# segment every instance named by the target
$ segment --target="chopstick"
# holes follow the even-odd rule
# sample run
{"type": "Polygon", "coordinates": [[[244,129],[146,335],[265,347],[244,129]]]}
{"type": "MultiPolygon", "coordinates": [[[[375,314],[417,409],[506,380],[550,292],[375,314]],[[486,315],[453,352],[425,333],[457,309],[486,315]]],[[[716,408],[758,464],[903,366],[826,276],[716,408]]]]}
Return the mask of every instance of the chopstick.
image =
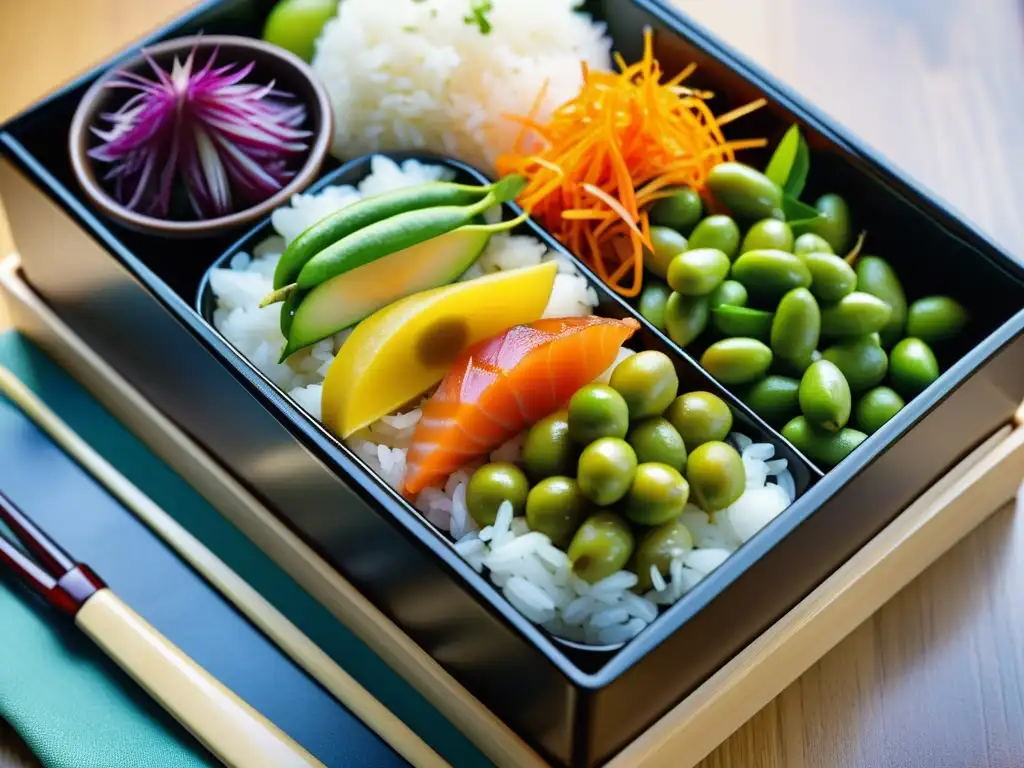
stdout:
{"type": "Polygon", "coordinates": [[[64,422],[8,369],[0,365],[0,391],[21,409],[67,453],[152,530],[296,663],[410,763],[418,768],[444,768],[448,764],[396,716],[375,698],[306,635],[226,564],[110,464],[64,422]]]}

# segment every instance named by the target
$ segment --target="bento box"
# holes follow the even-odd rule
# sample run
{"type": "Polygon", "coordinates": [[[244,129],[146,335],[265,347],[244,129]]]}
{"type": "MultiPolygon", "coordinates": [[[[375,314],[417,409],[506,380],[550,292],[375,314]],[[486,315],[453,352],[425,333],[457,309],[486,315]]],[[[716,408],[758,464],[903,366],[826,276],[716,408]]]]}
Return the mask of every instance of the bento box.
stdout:
{"type": "MultiPolygon", "coordinates": [[[[1024,397],[1024,268],[939,203],[891,171],[867,149],[662,2],[587,2],[626,62],[640,58],[645,27],[652,28],[655,55],[669,74],[696,62],[700,86],[720,94],[722,109],[737,108],[763,96],[768,105],[744,118],[751,132],[777,140],[796,123],[814,155],[808,190],[815,195],[839,188],[870,224],[872,252],[885,253],[914,297],[953,292],[972,317],[969,327],[942,352],[942,373],[831,470],[810,458],[746,403],[739,390],[711,376],[705,356],[674,339],[533,219],[518,223],[515,233],[532,237],[566,261],[595,297],[596,314],[636,328],[631,344],[669,357],[682,392],[709,392],[728,406],[734,430],[753,442],[774,446],[773,461],[784,459],[795,500],[632,635],[604,644],[557,636],[516,609],[504,590],[470,562],[426,515],[372,470],[365,457],[323,427],[304,406],[243,355],[217,328],[211,268],[228,268],[239,252],[253,252],[272,231],[269,221],[186,242],[140,232],[109,219],[80,192],[67,155],[67,133],[80,98],[111,61],[5,125],[0,136],[0,186],[28,283],[85,342],[204,449],[453,677],[542,756],[557,765],[592,765],[607,762],[825,580],[951,467],[1009,421],[1024,397]],[[68,237],[90,238],[82,248],[67,248],[68,237]]],[[[259,35],[271,3],[232,1],[208,3],[155,35],[148,43],[193,33],[259,35]]],[[[327,162],[313,191],[358,183],[371,171],[372,158],[327,162]]],[[[492,181],[462,162],[411,151],[382,153],[400,163],[409,159],[445,167],[464,185],[492,181]]],[[[518,220],[519,207],[506,205],[504,220],[518,220]]]]}

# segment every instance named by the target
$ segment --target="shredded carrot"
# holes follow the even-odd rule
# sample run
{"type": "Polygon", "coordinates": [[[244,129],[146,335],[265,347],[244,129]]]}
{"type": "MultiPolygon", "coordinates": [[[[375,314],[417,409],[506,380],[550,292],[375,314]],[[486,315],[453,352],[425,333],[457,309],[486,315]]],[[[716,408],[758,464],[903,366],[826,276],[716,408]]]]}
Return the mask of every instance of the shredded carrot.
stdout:
{"type": "Polygon", "coordinates": [[[556,108],[547,122],[540,122],[537,113],[548,88],[544,86],[527,116],[508,116],[522,128],[512,152],[497,159],[500,175],[519,173],[529,180],[517,201],[622,296],[637,296],[642,288],[644,250],[651,248],[648,207],[683,185],[703,192],[708,171],[719,163],[735,159],[735,152],[765,145],[764,139],[727,140],[720,127],[762,107],[765,102],[761,98],[716,118],[706,103],[714,94],[681,85],[697,68],[693,63],[663,83],[661,66],[653,56],[653,35],[649,28],[644,31],[644,52],[640,61],[629,65],[616,53],[619,72],[599,71],[581,65],[582,85],[577,96],[556,108]]]}

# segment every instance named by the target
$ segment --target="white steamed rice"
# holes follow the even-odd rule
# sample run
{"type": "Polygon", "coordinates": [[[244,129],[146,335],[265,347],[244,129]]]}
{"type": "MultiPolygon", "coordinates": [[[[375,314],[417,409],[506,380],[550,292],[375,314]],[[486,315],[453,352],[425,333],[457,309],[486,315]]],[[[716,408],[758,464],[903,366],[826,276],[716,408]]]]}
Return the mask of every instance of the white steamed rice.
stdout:
{"type": "MultiPolygon", "coordinates": [[[[426,488],[414,503],[431,523],[455,539],[455,549],[478,571],[486,571],[512,605],[534,622],[560,637],[591,644],[609,645],[629,641],[657,616],[660,606],[673,604],[793,501],[796,487],[784,459],[773,459],[775,447],[735,433],[728,438],[741,453],[747,475],[747,490],[735,504],[710,516],[689,504],[681,517],[693,535],[695,548],[673,563],[667,578],[655,570],[651,575],[655,588],[642,596],[633,592],[638,576],[622,571],[592,586],[572,575],[568,557],[542,534],[529,531],[524,518],[512,518],[510,505],[505,505],[495,524],[480,530],[466,508],[466,486],[473,471],[485,462],[483,458],[452,474],[443,488],[426,488]]],[[[259,307],[259,302],[271,291],[274,266],[288,242],[314,222],[368,195],[426,181],[447,178],[445,169],[408,160],[399,166],[383,155],[372,159],[370,175],[356,187],[330,187],[317,194],[295,195],[290,205],[272,214],[276,234],[257,246],[252,255],[237,253],[227,269],[213,270],[210,285],[216,297],[213,324],[237,349],[315,419],[319,420],[322,382],[334,358],[350,331],[344,331],[290,357],[283,365],[276,362],[285,343],[279,327],[279,306],[259,307]]],[[[590,315],[598,296],[569,261],[561,259],[534,237],[496,234],[475,265],[462,278],[559,259],[559,272],[544,316],[557,317],[590,315]]],[[[417,409],[385,416],[347,441],[355,453],[390,486],[399,489],[405,472],[406,453],[421,412],[417,409]]],[[[491,453],[488,459],[515,462],[519,458],[524,435],[518,435],[491,453]]],[[[616,365],[635,352],[623,347],[613,365],[597,379],[606,383],[616,365]]]]}
{"type": "Polygon", "coordinates": [[[485,35],[477,24],[467,23],[472,0],[343,0],[336,18],[328,22],[318,39],[312,66],[328,90],[334,117],[333,152],[345,157],[392,149],[425,149],[453,156],[490,172],[498,155],[511,150],[520,126],[505,115],[527,115],[546,81],[546,95],[535,116],[544,123],[555,107],[576,95],[581,84],[581,60],[594,69],[611,69],[610,43],[603,26],[576,10],[583,0],[491,0],[486,17],[492,28],[485,35]]]}

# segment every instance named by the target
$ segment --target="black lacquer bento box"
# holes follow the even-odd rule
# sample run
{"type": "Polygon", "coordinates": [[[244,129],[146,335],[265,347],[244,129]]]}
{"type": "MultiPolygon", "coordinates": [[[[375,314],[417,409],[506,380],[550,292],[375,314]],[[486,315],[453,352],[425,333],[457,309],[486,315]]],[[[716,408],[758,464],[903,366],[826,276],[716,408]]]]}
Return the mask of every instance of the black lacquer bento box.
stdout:
{"type": "MultiPolygon", "coordinates": [[[[1024,267],[788,91],[662,2],[655,0],[596,0],[586,9],[606,22],[615,47],[630,61],[639,54],[644,26],[655,29],[655,54],[669,72],[691,61],[698,63],[701,83],[726,96],[724,108],[764,95],[771,105],[748,119],[758,133],[776,140],[791,123],[799,123],[816,157],[811,192],[841,189],[872,225],[872,249],[885,253],[899,270],[909,292],[919,296],[952,285],[974,319],[969,334],[944,356],[942,376],[835,469],[824,474],[581,265],[601,298],[601,314],[639,319],[641,346],[667,351],[676,361],[683,389],[707,389],[727,400],[747,434],[776,443],[794,471],[798,500],[630,643],[616,650],[585,650],[553,639],[525,619],[415,511],[242,357],[212,327],[207,269],[225,254],[259,241],[270,226],[187,243],[188,258],[177,255],[183,244],[132,231],[104,218],[81,197],[66,152],[68,126],[80,97],[108,62],[4,126],[0,135],[0,186],[17,242],[21,243],[24,278],[54,311],[125,378],[228,470],[460,683],[539,753],[556,764],[588,765],[606,762],[823,581],[951,467],[1013,416],[1024,395],[1024,267]],[[20,210],[27,195],[42,193],[102,247],[77,250],[47,247],[49,234],[20,210]]],[[[271,4],[257,0],[225,0],[206,4],[157,33],[149,42],[194,32],[258,35],[271,4]]],[[[368,160],[325,166],[319,186],[357,181],[366,173],[368,160]]],[[[559,245],[533,221],[520,226],[556,249],[559,245]]],[[[469,167],[453,164],[464,180],[481,181],[469,167]]]]}

